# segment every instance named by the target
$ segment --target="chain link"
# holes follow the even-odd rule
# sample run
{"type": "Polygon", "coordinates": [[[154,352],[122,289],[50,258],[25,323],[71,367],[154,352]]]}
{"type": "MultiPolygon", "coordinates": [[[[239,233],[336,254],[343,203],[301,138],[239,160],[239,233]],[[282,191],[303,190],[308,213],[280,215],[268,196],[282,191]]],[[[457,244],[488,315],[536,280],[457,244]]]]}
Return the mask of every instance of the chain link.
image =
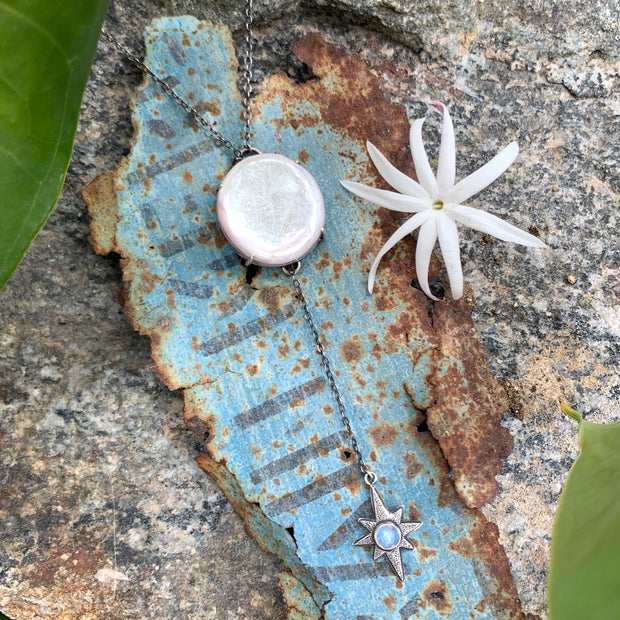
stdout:
{"type": "Polygon", "coordinates": [[[297,263],[284,268],[285,273],[291,276],[296,295],[303,309],[304,317],[310,328],[316,345],[316,350],[321,358],[322,365],[330,387],[338,407],[341,418],[348,435],[354,452],[359,464],[360,471],[364,478],[365,483],[369,486],[374,486],[377,479],[376,473],[372,472],[365,462],[360,450],[357,440],[353,431],[351,425],[341,393],[338,387],[332,370],[330,361],[325,351],[325,346],[322,341],[320,333],[315,323],[306,298],[304,294],[299,280],[296,275],[300,265],[297,263]]]}
{"type": "Polygon", "coordinates": [[[220,132],[216,128],[216,122],[207,120],[179,94],[168,84],[163,80],[146,64],[105,30],[102,31],[102,37],[111,44],[119,51],[126,56],[128,60],[140,68],[147,74],[178,104],[199,124],[208,130],[216,144],[233,151],[235,161],[242,159],[244,155],[255,151],[250,143],[251,129],[251,99],[253,92],[252,80],[253,76],[252,70],[253,62],[253,0],[246,0],[245,42],[243,102],[244,112],[244,140],[242,149],[237,147],[220,132]]]}
{"type": "Polygon", "coordinates": [[[250,143],[252,114],[251,107],[251,99],[253,92],[252,80],[253,76],[252,68],[253,64],[253,0],[247,0],[245,13],[246,17],[245,27],[246,31],[245,40],[246,46],[244,60],[244,79],[245,81],[243,90],[244,94],[243,107],[244,105],[244,119],[245,123],[244,132],[244,141],[243,146],[244,150],[248,151],[253,150],[250,143]]]}

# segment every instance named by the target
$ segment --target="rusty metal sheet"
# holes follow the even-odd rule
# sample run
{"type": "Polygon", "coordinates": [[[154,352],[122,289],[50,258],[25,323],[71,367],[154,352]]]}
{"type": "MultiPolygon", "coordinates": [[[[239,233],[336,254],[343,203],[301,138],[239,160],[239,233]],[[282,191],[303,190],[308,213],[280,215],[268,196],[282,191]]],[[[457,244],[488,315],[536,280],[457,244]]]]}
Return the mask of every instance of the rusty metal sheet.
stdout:
{"type": "MultiPolygon", "coordinates": [[[[464,503],[477,505],[494,494],[494,476],[511,447],[509,433],[498,424],[504,402],[476,340],[466,305],[444,301],[430,314],[427,298],[412,286],[414,240],[410,240],[383,263],[376,295],[370,298],[364,287],[369,264],[399,216],[351,199],[336,180],[349,177],[376,183],[363,144],[368,137],[385,153],[396,153],[395,161],[406,173],[412,170],[406,150],[408,123],[403,110],[385,100],[376,79],[356,56],[346,55],[312,34],[295,45],[295,54],[312,68],[316,79],[294,85],[284,74],[271,77],[256,100],[255,146],[265,152],[279,152],[303,163],[317,179],[327,203],[327,239],[304,260],[300,277],[323,331],[362,451],[380,475],[380,487],[390,505],[404,504],[407,517],[425,521],[414,537],[416,550],[404,554],[407,576],[399,584],[384,562],[374,564],[368,551],[350,544],[362,533],[356,519],[370,506],[309,333],[286,276],[277,269],[246,269],[218,231],[214,213],[216,190],[232,161],[151,82],[139,91],[134,111],[137,141],[115,179],[119,211],[92,210],[94,236],[123,257],[124,306],[137,330],[150,336],[156,371],[170,388],[184,388],[187,426],[205,441],[205,453],[196,460],[214,477],[259,543],[279,556],[292,574],[283,583],[291,609],[315,610],[327,618],[517,618],[523,616],[496,528],[464,503]],[[481,468],[480,445],[490,461],[481,468]],[[450,466],[454,466],[457,488],[452,484],[450,466]]],[[[146,33],[148,62],[233,139],[242,134],[242,109],[236,87],[236,62],[228,31],[187,17],[156,20],[146,33]]]]}

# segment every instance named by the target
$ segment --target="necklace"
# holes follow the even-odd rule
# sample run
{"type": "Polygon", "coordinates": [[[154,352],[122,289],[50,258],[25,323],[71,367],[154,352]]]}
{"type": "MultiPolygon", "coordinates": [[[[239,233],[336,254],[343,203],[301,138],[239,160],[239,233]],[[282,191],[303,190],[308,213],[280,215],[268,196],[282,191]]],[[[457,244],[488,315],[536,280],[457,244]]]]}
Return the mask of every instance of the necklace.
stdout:
{"type": "Polygon", "coordinates": [[[403,505],[393,511],[389,510],[376,486],[378,477],[365,462],[349,418],[318,328],[314,320],[297,274],[301,265],[300,261],[313,249],[322,236],[325,217],[323,199],[317,183],[307,170],[290,159],[276,153],[261,153],[251,145],[253,36],[253,0],[246,0],[246,6],[243,102],[244,138],[240,147],[224,137],[215,124],[204,117],[144,63],[107,33],[103,33],[104,38],[144,71],[198,123],[208,130],[215,144],[234,152],[233,166],[224,177],[217,195],[217,214],[220,227],[229,243],[248,265],[279,267],[291,278],[293,288],[316,345],[316,349],[358,464],[363,481],[369,489],[373,518],[359,518],[358,522],[367,531],[352,543],[357,546],[373,547],[373,561],[385,556],[401,582],[405,574],[400,550],[414,548],[407,536],[420,527],[422,522],[403,520],[403,505]]]}

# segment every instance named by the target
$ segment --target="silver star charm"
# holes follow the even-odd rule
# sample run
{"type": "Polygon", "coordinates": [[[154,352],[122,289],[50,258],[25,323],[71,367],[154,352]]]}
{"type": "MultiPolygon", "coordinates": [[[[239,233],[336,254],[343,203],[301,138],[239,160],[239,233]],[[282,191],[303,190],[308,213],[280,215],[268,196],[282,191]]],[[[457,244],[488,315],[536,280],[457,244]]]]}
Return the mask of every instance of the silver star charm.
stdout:
{"type": "Polygon", "coordinates": [[[371,501],[375,519],[369,519],[359,518],[358,522],[370,532],[361,537],[352,544],[359,546],[374,546],[373,553],[373,560],[377,560],[385,554],[399,580],[404,581],[404,572],[402,560],[401,549],[415,549],[406,536],[416,530],[423,524],[419,521],[402,521],[404,506],[399,507],[393,513],[388,509],[379,493],[374,486],[370,486],[371,501]]]}

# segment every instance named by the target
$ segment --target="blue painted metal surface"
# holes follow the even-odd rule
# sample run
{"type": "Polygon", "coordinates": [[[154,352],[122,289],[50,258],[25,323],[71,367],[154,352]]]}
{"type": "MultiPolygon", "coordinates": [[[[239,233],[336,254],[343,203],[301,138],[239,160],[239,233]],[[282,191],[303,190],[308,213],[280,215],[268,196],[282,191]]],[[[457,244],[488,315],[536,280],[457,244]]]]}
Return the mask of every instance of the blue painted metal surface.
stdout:
{"type": "MultiPolygon", "coordinates": [[[[345,196],[336,179],[364,177],[367,159],[362,144],[337,126],[324,122],[324,111],[310,102],[290,97],[294,89],[282,75],[274,80],[257,104],[254,145],[262,151],[280,153],[305,163],[323,190],[327,211],[327,239],[304,261],[300,275],[318,325],[322,328],[362,451],[380,477],[379,488],[391,508],[405,504],[405,518],[423,520],[423,527],[411,536],[418,549],[403,553],[407,579],[400,585],[384,561],[373,563],[370,552],[351,544],[365,532],[357,523],[358,516],[371,516],[368,493],[363,486],[310,335],[287,278],[280,270],[262,269],[252,279],[217,229],[214,213],[217,186],[231,165],[231,154],[218,149],[203,130],[193,127],[181,109],[150,82],[140,91],[135,108],[136,144],[117,178],[119,205],[116,246],[126,260],[127,308],[139,330],[151,336],[158,371],[171,388],[185,387],[189,419],[199,419],[208,433],[208,454],[234,478],[241,501],[256,502],[269,520],[294,534],[294,542],[284,531],[277,546],[269,528],[258,525],[261,543],[276,550],[320,604],[325,593],[312,579],[326,585],[333,599],[324,606],[326,618],[472,618],[481,619],[521,617],[516,600],[484,554],[504,553],[491,536],[480,535],[486,526],[481,515],[464,508],[451,487],[440,451],[428,433],[417,431],[414,406],[430,405],[429,377],[433,343],[424,327],[428,320],[413,301],[368,296],[365,286],[376,216],[367,208],[345,196]]],[[[236,85],[234,52],[227,31],[188,18],[160,19],[147,31],[148,62],[211,119],[228,138],[240,143],[242,111],[236,85]]],[[[324,79],[325,96],[342,86],[324,79]]]]}

